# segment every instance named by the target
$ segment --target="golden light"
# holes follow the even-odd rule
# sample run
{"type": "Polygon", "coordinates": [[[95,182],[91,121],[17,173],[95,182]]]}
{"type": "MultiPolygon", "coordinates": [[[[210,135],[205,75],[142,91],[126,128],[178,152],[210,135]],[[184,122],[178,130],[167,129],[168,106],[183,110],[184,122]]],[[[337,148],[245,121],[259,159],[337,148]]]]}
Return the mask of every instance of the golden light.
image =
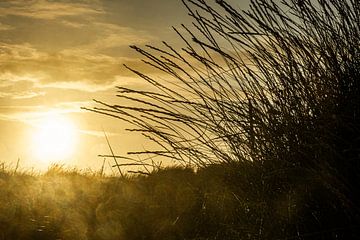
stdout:
{"type": "Polygon", "coordinates": [[[76,130],[75,126],[72,121],[60,115],[51,114],[47,116],[40,120],[38,124],[37,129],[33,137],[33,150],[36,158],[44,162],[51,162],[60,160],[64,160],[70,157],[73,153],[75,149],[76,141],[76,130]]]}

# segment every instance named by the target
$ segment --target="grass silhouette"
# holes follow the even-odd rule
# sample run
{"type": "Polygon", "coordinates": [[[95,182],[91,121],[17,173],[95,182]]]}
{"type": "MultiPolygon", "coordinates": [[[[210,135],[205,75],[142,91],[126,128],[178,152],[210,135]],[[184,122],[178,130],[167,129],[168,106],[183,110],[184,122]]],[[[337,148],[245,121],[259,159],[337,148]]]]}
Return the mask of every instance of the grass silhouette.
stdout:
{"type": "Polygon", "coordinates": [[[184,47],[178,50],[165,41],[162,46],[131,47],[143,56],[143,62],[157,70],[161,76],[147,75],[133,68],[125,66],[144,80],[152,90],[143,90],[118,87],[119,104],[111,104],[95,100],[100,105],[89,110],[125,121],[134,127],[128,131],[140,133],[159,147],[129,154],[152,156],[151,160],[169,158],[186,167],[194,167],[206,172],[216,169],[207,180],[213,191],[218,185],[210,180],[220,174],[219,195],[232,202],[234,196],[249,214],[235,213],[234,204],[229,204],[229,214],[208,213],[201,236],[206,238],[263,239],[338,239],[355,238],[354,230],[347,230],[348,235],[342,235],[341,230],[359,225],[360,141],[360,109],[359,66],[360,60],[359,3],[353,0],[309,1],[287,0],[280,3],[270,0],[253,0],[249,11],[238,11],[224,1],[183,0],[194,22],[193,27],[173,28],[184,43],[184,47]],[[235,188],[232,195],[226,188],[235,188]]]}

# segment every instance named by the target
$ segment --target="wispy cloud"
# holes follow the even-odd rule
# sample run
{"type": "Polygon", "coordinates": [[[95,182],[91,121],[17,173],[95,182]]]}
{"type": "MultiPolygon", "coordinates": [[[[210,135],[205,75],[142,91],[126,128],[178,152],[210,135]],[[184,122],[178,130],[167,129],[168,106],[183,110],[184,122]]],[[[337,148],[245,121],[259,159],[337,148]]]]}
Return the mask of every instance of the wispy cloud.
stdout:
{"type": "Polygon", "coordinates": [[[137,30],[127,27],[120,26],[115,24],[108,23],[104,23],[98,22],[100,23],[94,23],[94,27],[95,27],[102,33],[102,37],[97,39],[94,43],[87,47],[90,49],[108,48],[122,46],[126,46],[136,44],[142,44],[150,42],[158,39],[154,36],[152,36],[149,32],[142,30],[137,30]]]}
{"type": "Polygon", "coordinates": [[[70,101],[68,102],[64,102],[56,104],[52,106],[44,105],[30,105],[20,106],[14,105],[4,106],[0,106],[0,119],[8,121],[20,121],[31,125],[35,121],[44,117],[50,114],[60,114],[81,113],[85,112],[80,108],[91,104],[91,101],[70,101]]]}
{"type": "Polygon", "coordinates": [[[7,16],[9,15],[26,17],[40,19],[48,19],[46,20],[55,19],[61,17],[87,15],[101,14],[104,12],[99,5],[92,4],[86,3],[80,3],[60,2],[41,0],[31,0],[27,1],[19,0],[12,0],[14,1],[9,1],[0,5],[0,16],[7,16]]]}
{"type": "Polygon", "coordinates": [[[85,23],[81,23],[77,21],[61,20],[60,23],[61,23],[65,26],[73,28],[81,28],[86,26],[86,24],[85,23]]]}
{"type": "Polygon", "coordinates": [[[44,96],[45,94],[45,92],[28,91],[18,92],[9,92],[1,91],[0,89],[0,98],[10,98],[15,100],[18,99],[28,99],[40,96],[44,96]]]}
{"type": "Polygon", "coordinates": [[[46,54],[40,52],[33,47],[29,43],[17,44],[11,44],[3,42],[0,42],[0,60],[1,62],[13,60],[37,60],[44,57],[45,55],[46,54]]]}
{"type": "Polygon", "coordinates": [[[36,97],[45,95],[45,91],[42,91],[34,87],[36,80],[31,76],[17,76],[10,73],[0,74],[0,99],[2,98],[15,99],[28,99],[36,97]]]}
{"type": "MultiPolygon", "coordinates": [[[[40,88],[53,87],[75,89],[81,89],[92,92],[99,91],[103,91],[119,83],[130,81],[129,72],[123,68],[122,64],[126,63],[139,62],[133,58],[119,57],[114,57],[102,54],[89,52],[85,49],[76,49],[66,50],[56,53],[50,53],[42,52],[36,49],[29,44],[25,44],[21,45],[17,44],[12,45],[10,44],[0,43],[0,63],[2,67],[0,70],[0,78],[1,80],[0,87],[7,87],[11,84],[15,89],[14,83],[19,82],[28,83],[27,87],[36,87],[40,88]]],[[[22,85],[17,85],[16,90],[22,89],[22,85]]],[[[7,91],[12,89],[8,88],[7,91]]]]}
{"type": "Polygon", "coordinates": [[[97,84],[90,81],[85,81],[87,80],[81,81],[57,82],[43,83],[37,87],[41,89],[51,88],[55,88],[61,90],[61,89],[74,90],[80,90],[82,91],[91,93],[102,92],[108,91],[113,89],[117,86],[125,86],[133,84],[137,82],[139,80],[135,77],[129,77],[118,75],[120,76],[114,76],[114,80],[110,82],[105,82],[101,84],[99,83],[97,84]]]}
{"type": "Polygon", "coordinates": [[[0,31],[4,31],[13,29],[15,27],[10,26],[12,25],[4,24],[0,22],[0,31]]]}

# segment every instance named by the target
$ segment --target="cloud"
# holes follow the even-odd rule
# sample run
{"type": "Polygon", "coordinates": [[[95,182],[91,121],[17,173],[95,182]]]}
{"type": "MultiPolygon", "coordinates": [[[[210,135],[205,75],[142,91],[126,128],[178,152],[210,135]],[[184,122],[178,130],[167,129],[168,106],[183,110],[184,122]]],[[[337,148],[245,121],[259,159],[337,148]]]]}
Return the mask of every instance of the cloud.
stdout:
{"type": "MultiPolygon", "coordinates": [[[[78,46],[65,50],[64,52],[77,51],[81,51],[86,54],[91,54],[98,53],[105,49],[124,47],[128,47],[130,45],[134,45],[145,44],[157,40],[157,37],[152,35],[150,32],[143,30],[139,30],[128,27],[122,26],[117,24],[102,22],[92,22],[86,25],[87,31],[95,33],[92,35],[89,43],[78,46]]],[[[83,23],[76,23],[72,22],[70,23],[66,21],[62,23],[73,28],[79,28],[83,27],[83,23]]],[[[117,55],[119,52],[109,52],[108,55],[117,55]]],[[[125,55],[123,52],[120,54],[125,55]]]]}
{"type": "Polygon", "coordinates": [[[38,86],[40,88],[51,88],[73,90],[80,90],[86,92],[92,93],[109,91],[110,90],[115,89],[116,86],[124,86],[134,84],[138,79],[134,77],[130,77],[122,76],[118,75],[120,76],[114,76],[114,80],[109,82],[105,82],[101,84],[92,83],[91,81],[78,81],[60,82],[44,83],[38,86]]]}
{"type": "Polygon", "coordinates": [[[9,44],[4,42],[0,42],[0,61],[19,60],[36,60],[42,58],[45,54],[38,51],[28,43],[20,44],[9,44]]]}
{"type": "Polygon", "coordinates": [[[149,42],[152,38],[145,33],[141,32],[137,32],[127,28],[123,28],[123,29],[117,32],[106,34],[103,38],[99,38],[95,41],[87,46],[84,46],[90,49],[99,50],[108,48],[112,48],[116,47],[133,45],[138,44],[144,44],[149,42]]]}
{"type": "MultiPolygon", "coordinates": [[[[116,90],[115,86],[126,86],[136,87],[140,89],[144,87],[144,82],[121,65],[126,64],[140,70],[144,70],[144,66],[142,62],[136,58],[122,57],[116,57],[81,48],[66,49],[62,51],[54,53],[48,53],[37,49],[29,43],[19,44],[8,44],[0,42],[0,65],[2,66],[0,70],[0,96],[4,101],[33,99],[33,103],[44,101],[63,101],[67,99],[92,99],[101,94],[110,95],[114,95],[116,90]]],[[[145,73],[151,73],[148,68],[145,73]]]]}
{"type": "Polygon", "coordinates": [[[61,20],[60,23],[61,23],[65,26],[73,28],[81,28],[86,26],[86,24],[84,23],[82,23],[74,21],[65,20],[61,20]]]}
{"type": "Polygon", "coordinates": [[[19,121],[27,123],[31,125],[35,121],[41,118],[50,114],[59,114],[82,113],[85,111],[81,109],[81,107],[90,105],[93,102],[89,101],[70,101],[66,102],[63,102],[55,104],[51,106],[47,105],[14,105],[0,106],[0,120],[13,121],[19,121]]]}
{"type": "Polygon", "coordinates": [[[28,1],[18,0],[14,0],[0,4],[0,15],[3,16],[9,16],[9,15],[26,17],[38,19],[42,19],[51,20],[63,17],[69,16],[92,15],[102,14],[103,10],[96,4],[83,3],[61,2],[41,0],[32,0],[28,1]]]}
{"type": "Polygon", "coordinates": [[[1,67],[0,72],[1,85],[11,84],[15,82],[24,80],[35,83],[37,87],[55,87],[57,83],[59,88],[80,88],[84,87],[84,83],[89,83],[85,90],[92,90],[89,88],[94,87],[93,91],[103,90],[118,80],[120,76],[129,76],[129,72],[121,64],[134,62],[138,60],[130,58],[122,57],[114,57],[102,54],[88,52],[86,49],[78,49],[66,50],[55,53],[50,53],[42,52],[27,44],[20,45],[18,44],[11,45],[11,44],[0,43],[0,63],[1,67]]]}
{"type": "Polygon", "coordinates": [[[0,31],[4,31],[13,29],[13,27],[9,25],[5,24],[4,24],[0,22],[0,31]]]}
{"type": "Polygon", "coordinates": [[[45,92],[41,92],[31,91],[32,90],[20,92],[19,91],[15,92],[5,92],[0,89],[0,98],[8,98],[10,97],[12,99],[28,99],[40,96],[44,96],[45,94],[45,92]]]}
{"type": "Polygon", "coordinates": [[[45,95],[45,91],[39,91],[36,89],[34,89],[34,84],[35,86],[36,80],[31,76],[18,76],[11,74],[8,73],[0,75],[0,99],[2,98],[19,99],[27,99],[45,95]]]}
{"type": "MultiPolygon", "coordinates": [[[[35,26],[43,26],[44,32],[31,28],[31,24],[22,19],[15,21],[8,18],[6,23],[11,25],[0,25],[0,30],[14,28],[13,34],[8,37],[0,37],[0,79],[7,83],[20,80],[24,78],[31,77],[35,83],[35,87],[41,88],[81,89],[92,92],[103,91],[112,88],[116,84],[125,82],[119,78],[127,78],[134,75],[121,65],[125,64],[138,67],[140,62],[135,56],[135,51],[130,53],[127,46],[134,44],[145,44],[157,38],[146,31],[135,29],[108,22],[104,22],[106,18],[96,18],[105,13],[102,7],[104,1],[56,1],[34,0],[25,1],[19,0],[10,1],[0,2],[0,17],[19,16],[43,20],[34,22],[35,26]],[[21,36],[20,41],[11,40],[17,36],[21,36]],[[18,32],[23,29],[30,32],[18,32]],[[90,22],[89,17],[94,17],[90,22]]],[[[36,97],[35,91],[21,93],[17,98],[36,97]]],[[[2,92],[1,97],[8,97],[12,94],[2,92]]]]}

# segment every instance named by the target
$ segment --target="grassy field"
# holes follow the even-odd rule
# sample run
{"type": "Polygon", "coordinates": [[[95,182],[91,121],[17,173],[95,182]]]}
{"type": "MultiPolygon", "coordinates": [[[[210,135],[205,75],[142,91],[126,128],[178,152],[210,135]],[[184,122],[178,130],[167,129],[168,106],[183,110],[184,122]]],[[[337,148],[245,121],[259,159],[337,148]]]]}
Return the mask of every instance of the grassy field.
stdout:
{"type": "Polygon", "coordinates": [[[45,173],[40,175],[2,170],[0,174],[0,239],[177,239],[356,239],[359,233],[356,227],[356,218],[352,213],[352,208],[329,184],[329,180],[298,169],[282,169],[272,170],[267,167],[241,163],[243,164],[213,165],[195,172],[191,169],[177,168],[168,168],[155,171],[147,176],[134,175],[122,178],[101,176],[96,173],[85,172],[54,166],[45,173]]]}

